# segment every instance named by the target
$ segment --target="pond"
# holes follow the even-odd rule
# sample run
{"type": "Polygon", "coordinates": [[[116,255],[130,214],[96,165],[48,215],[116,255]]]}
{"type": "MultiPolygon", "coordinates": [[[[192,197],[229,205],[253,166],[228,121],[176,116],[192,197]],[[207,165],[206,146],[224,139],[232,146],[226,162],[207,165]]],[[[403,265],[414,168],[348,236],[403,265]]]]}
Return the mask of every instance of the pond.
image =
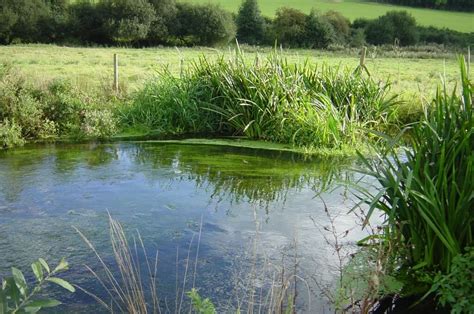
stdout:
{"type": "MultiPolygon", "coordinates": [[[[351,179],[350,162],[333,159],[308,158],[294,153],[209,145],[189,145],[152,142],[29,145],[15,150],[0,152],[0,276],[9,274],[11,265],[30,273],[30,264],[41,256],[52,264],[65,256],[71,268],[63,277],[107,300],[107,294],[97,281],[85,268],[85,264],[100,272],[101,268],[92,250],[87,246],[73,227],[77,228],[90,240],[107,263],[113,265],[114,261],[109,236],[108,213],[122,224],[130,239],[139,232],[144,242],[146,255],[153,260],[158,250],[158,292],[162,307],[175,312],[176,294],[181,301],[181,291],[191,289],[193,282],[202,296],[211,298],[221,312],[236,306],[236,301],[247,302],[246,282],[251,281],[257,296],[265,295],[269,279],[292,271],[304,280],[298,285],[297,303],[302,312],[329,312],[330,307],[318,288],[323,283],[331,283],[337,277],[337,258],[333,248],[326,242],[324,228],[329,222],[326,205],[330,216],[336,217],[338,231],[352,230],[343,241],[349,245],[363,236],[354,216],[347,213],[353,205],[348,189],[336,186],[337,181],[351,179]]],[[[71,295],[51,287],[50,291],[66,304],[55,310],[62,312],[99,312],[103,310],[94,299],[79,291],[71,295]]]]}

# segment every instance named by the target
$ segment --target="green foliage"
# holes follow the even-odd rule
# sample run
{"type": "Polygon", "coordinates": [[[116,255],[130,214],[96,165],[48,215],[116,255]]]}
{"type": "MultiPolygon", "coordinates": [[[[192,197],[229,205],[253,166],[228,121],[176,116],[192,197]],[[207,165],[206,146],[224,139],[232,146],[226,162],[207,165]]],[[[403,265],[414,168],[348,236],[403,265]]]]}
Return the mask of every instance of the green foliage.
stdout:
{"type": "Polygon", "coordinates": [[[265,23],[258,6],[257,0],[244,0],[241,5],[238,12],[236,19],[237,29],[237,38],[240,43],[247,43],[253,45],[261,43],[264,37],[265,23]]]}
{"type": "Polygon", "coordinates": [[[366,202],[369,206],[368,219],[378,210],[386,215],[384,234],[387,239],[393,242],[394,255],[403,258],[405,267],[427,271],[440,271],[445,274],[449,273],[454,257],[462,253],[463,248],[472,245],[474,236],[474,217],[472,213],[474,202],[472,195],[474,188],[474,120],[472,102],[473,85],[468,79],[464,59],[460,60],[462,89],[458,96],[455,89],[451,95],[445,90],[439,89],[432,105],[429,109],[424,120],[411,126],[407,144],[402,154],[394,146],[402,135],[394,139],[390,139],[387,148],[377,150],[377,156],[373,160],[360,156],[367,169],[362,171],[377,180],[380,186],[378,195],[367,194],[366,202]]]}
{"type": "Polygon", "coordinates": [[[305,38],[306,34],[306,22],[307,16],[302,12],[298,10],[291,8],[285,7],[277,10],[273,24],[274,32],[276,36],[277,42],[289,47],[304,47],[306,42],[305,38]]]}
{"type": "MultiPolygon", "coordinates": [[[[326,16],[322,16],[313,9],[306,19],[306,29],[305,31],[306,45],[311,48],[326,48],[335,41],[337,37],[334,26],[326,16]]],[[[342,38],[341,40],[343,41],[346,39],[342,38]]]]}
{"type": "Polygon", "coordinates": [[[335,34],[335,41],[340,42],[338,43],[344,44],[350,36],[351,30],[350,21],[340,13],[332,10],[327,12],[323,15],[326,20],[331,24],[334,30],[335,34]]]}
{"type": "Polygon", "coordinates": [[[50,15],[49,7],[41,0],[4,0],[0,2],[1,16],[4,20],[0,22],[0,42],[8,44],[13,41],[30,42],[36,42],[40,37],[41,31],[39,25],[40,21],[49,17],[50,15]]]}
{"type": "Polygon", "coordinates": [[[21,270],[12,266],[12,277],[7,277],[2,279],[2,284],[0,288],[0,313],[36,313],[41,310],[47,308],[56,307],[62,303],[54,299],[39,299],[35,297],[44,290],[45,283],[53,283],[71,292],[75,292],[75,288],[70,283],[65,280],[55,276],[60,273],[66,271],[69,267],[67,263],[63,258],[52,272],[46,261],[41,258],[32,264],[31,267],[37,283],[29,290],[28,284],[21,270]]]}
{"type": "Polygon", "coordinates": [[[155,12],[155,19],[152,23],[149,30],[147,38],[147,42],[153,45],[167,43],[169,36],[175,20],[176,19],[177,9],[175,0],[148,0],[153,5],[155,12]]]}
{"type": "Polygon", "coordinates": [[[451,309],[451,313],[474,313],[474,307],[474,248],[467,248],[465,253],[457,255],[453,258],[450,270],[448,274],[439,274],[435,277],[433,285],[430,292],[436,293],[439,299],[439,304],[443,306],[449,305],[451,309]]]}
{"type": "Polygon", "coordinates": [[[227,43],[235,37],[236,27],[231,14],[225,11],[218,6],[210,4],[204,5],[193,5],[186,3],[178,3],[177,8],[178,10],[173,33],[175,39],[171,41],[180,45],[195,46],[193,45],[213,46],[218,44],[227,43]]]}
{"type": "Polygon", "coordinates": [[[327,67],[318,69],[306,63],[297,66],[289,65],[285,59],[276,53],[264,60],[256,59],[252,65],[245,63],[242,54],[238,51],[235,60],[219,59],[215,62],[209,62],[203,58],[196,62],[190,70],[184,73],[181,78],[176,78],[166,72],[161,74],[159,80],[152,82],[138,95],[133,104],[122,111],[122,121],[129,125],[142,125],[166,134],[173,133],[206,133],[228,135],[243,135],[251,138],[304,146],[339,148],[346,144],[357,143],[360,139],[362,127],[382,128],[388,125],[391,113],[391,107],[397,102],[395,98],[388,96],[389,86],[376,83],[350,71],[327,67]]]}
{"type": "Polygon", "coordinates": [[[53,138],[58,136],[91,137],[108,137],[116,132],[116,120],[113,112],[107,104],[110,100],[83,95],[68,83],[63,81],[55,81],[40,87],[31,85],[26,82],[22,75],[8,68],[4,67],[0,74],[0,113],[2,146],[8,146],[21,145],[25,139],[38,139],[53,138]]]}
{"type": "Polygon", "coordinates": [[[377,2],[390,3],[401,5],[405,5],[410,6],[427,8],[444,9],[454,10],[467,11],[474,12],[474,2],[467,0],[376,0],[377,2]]]}
{"type": "Polygon", "coordinates": [[[8,119],[4,119],[0,124],[0,148],[6,148],[23,145],[24,143],[21,132],[21,127],[13,121],[11,121],[8,119]]]}
{"type": "Polygon", "coordinates": [[[131,43],[146,38],[151,25],[156,19],[154,7],[146,0],[102,0],[98,3],[97,8],[101,14],[103,31],[112,41],[122,43],[131,43]]]}
{"type": "Polygon", "coordinates": [[[368,24],[365,31],[367,42],[375,45],[386,44],[393,44],[397,39],[399,45],[406,46],[415,44],[418,40],[418,36],[415,19],[405,11],[391,11],[368,24]]]}
{"type": "Polygon", "coordinates": [[[201,314],[213,314],[217,313],[214,305],[210,299],[208,298],[202,299],[198,292],[194,287],[193,289],[188,292],[187,291],[187,295],[191,300],[194,311],[201,314]]]}

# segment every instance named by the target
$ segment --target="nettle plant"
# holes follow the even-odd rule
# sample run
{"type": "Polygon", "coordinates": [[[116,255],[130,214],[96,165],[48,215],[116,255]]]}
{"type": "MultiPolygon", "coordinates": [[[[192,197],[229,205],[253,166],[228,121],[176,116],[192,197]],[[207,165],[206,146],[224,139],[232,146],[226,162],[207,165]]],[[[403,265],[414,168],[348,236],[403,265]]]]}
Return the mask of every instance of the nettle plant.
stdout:
{"type": "Polygon", "coordinates": [[[54,299],[35,298],[44,288],[47,283],[53,283],[71,292],[75,292],[75,288],[70,283],[63,279],[56,277],[57,274],[67,270],[69,267],[65,259],[61,259],[58,265],[52,270],[45,260],[40,258],[31,265],[37,283],[30,289],[24,276],[21,270],[12,266],[12,277],[3,278],[0,291],[0,314],[7,313],[35,313],[44,308],[56,307],[62,303],[54,299]]]}

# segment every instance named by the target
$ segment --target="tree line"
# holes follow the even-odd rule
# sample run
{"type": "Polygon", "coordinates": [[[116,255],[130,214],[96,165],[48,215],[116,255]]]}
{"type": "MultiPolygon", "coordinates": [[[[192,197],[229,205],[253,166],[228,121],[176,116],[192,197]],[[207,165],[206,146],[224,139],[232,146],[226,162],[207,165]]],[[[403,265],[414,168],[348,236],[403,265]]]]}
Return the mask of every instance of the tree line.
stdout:
{"type": "Polygon", "coordinates": [[[474,1],[470,0],[374,0],[377,2],[408,6],[428,8],[436,9],[474,12],[474,1]]]}
{"type": "Polygon", "coordinates": [[[326,48],[332,45],[359,46],[366,44],[380,45],[397,43],[403,46],[425,43],[434,43],[452,46],[464,46],[474,41],[474,33],[467,34],[445,29],[418,26],[415,19],[405,11],[393,11],[373,20],[357,19],[351,23],[347,18],[334,11],[323,13],[313,9],[308,15],[296,9],[284,7],[277,10],[273,18],[263,17],[260,11],[257,0],[244,0],[237,14],[232,14],[213,4],[193,4],[177,2],[173,0],[103,0],[93,1],[81,0],[73,2],[66,0],[0,0],[0,44],[23,43],[63,43],[77,45],[107,45],[152,46],[162,45],[173,46],[212,46],[232,41],[236,38],[239,42],[254,45],[273,45],[277,43],[289,48],[326,48]]]}

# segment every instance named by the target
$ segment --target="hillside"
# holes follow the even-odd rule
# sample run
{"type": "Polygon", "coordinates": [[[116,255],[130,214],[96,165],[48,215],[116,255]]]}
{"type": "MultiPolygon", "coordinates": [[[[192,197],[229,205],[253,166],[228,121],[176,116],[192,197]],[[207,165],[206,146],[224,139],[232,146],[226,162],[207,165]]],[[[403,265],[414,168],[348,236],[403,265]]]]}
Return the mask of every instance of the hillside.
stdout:
{"type": "MultiPolygon", "coordinates": [[[[275,13],[276,9],[285,6],[289,6],[308,12],[313,8],[323,11],[333,10],[341,12],[345,16],[352,20],[356,18],[375,18],[391,10],[406,10],[412,14],[420,25],[431,26],[435,26],[441,28],[448,28],[462,32],[474,32],[474,14],[470,13],[434,10],[391,5],[359,0],[294,0],[290,2],[283,0],[259,0],[260,7],[264,15],[271,16],[275,13]]],[[[218,3],[224,8],[231,11],[236,12],[240,4],[239,0],[235,1],[223,0],[184,0],[193,3],[218,3]]]]}

